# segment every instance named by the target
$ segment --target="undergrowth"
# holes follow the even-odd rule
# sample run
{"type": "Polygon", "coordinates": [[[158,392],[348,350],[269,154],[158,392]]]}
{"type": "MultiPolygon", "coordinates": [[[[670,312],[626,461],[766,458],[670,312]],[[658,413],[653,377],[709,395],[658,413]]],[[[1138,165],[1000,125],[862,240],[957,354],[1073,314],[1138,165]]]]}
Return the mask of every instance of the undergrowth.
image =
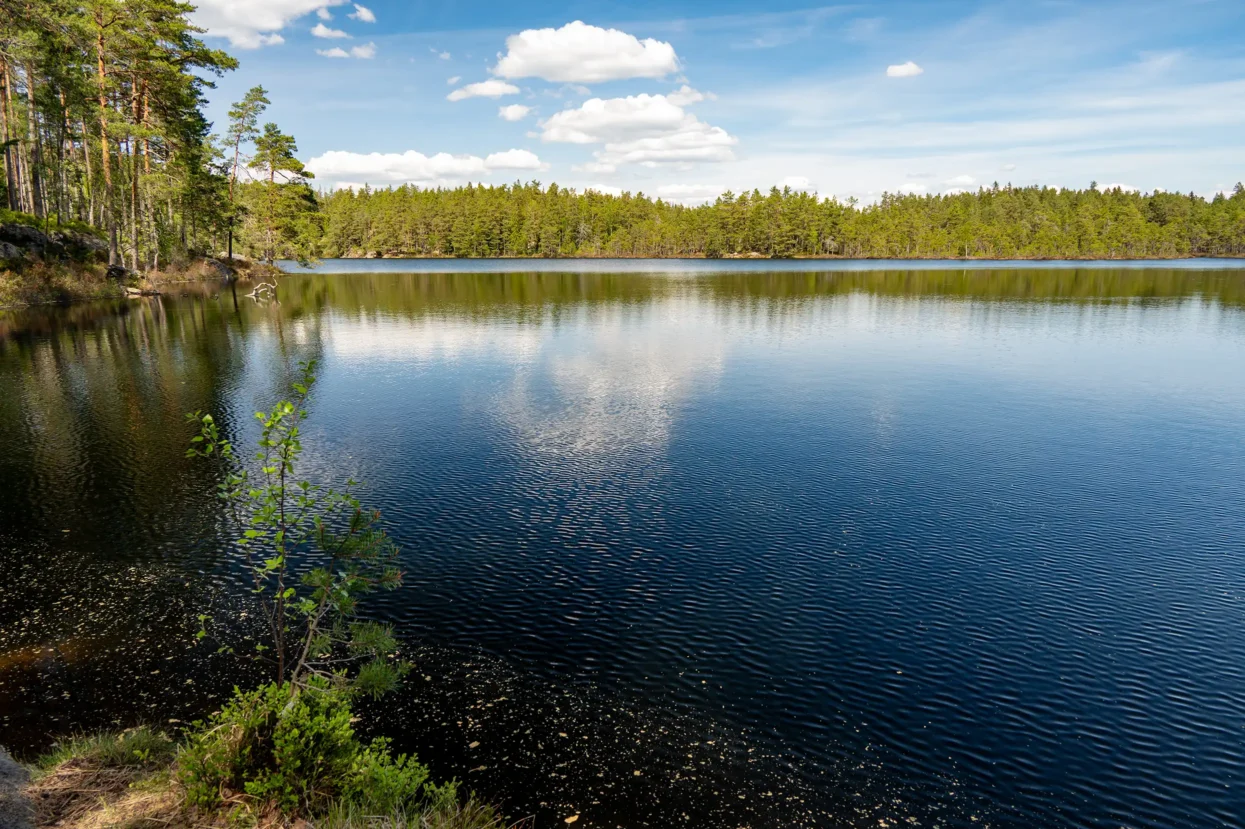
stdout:
{"type": "Polygon", "coordinates": [[[471,797],[462,798],[456,781],[434,784],[428,769],[412,755],[394,754],[384,737],[365,742],[355,734],[350,692],[318,682],[300,691],[275,682],[250,692],[238,691],[221,710],[188,728],[180,744],[163,733],[144,727],[119,733],[68,738],[37,762],[32,786],[39,826],[75,829],[151,825],[175,826],[282,827],[310,823],[321,829],[506,829],[495,809],[471,797]]]}

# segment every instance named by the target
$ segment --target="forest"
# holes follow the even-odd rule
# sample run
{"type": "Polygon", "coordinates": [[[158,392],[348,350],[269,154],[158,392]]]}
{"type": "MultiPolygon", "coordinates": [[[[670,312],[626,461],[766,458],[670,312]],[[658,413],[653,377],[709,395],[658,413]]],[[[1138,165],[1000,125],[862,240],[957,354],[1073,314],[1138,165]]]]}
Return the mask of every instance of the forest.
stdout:
{"type": "Polygon", "coordinates": [[[406,185],[384,189],[314,189],[314,177],[299,160],[296,140],[263,117],[270,100],[259,86],[230,108],[227,124],[212,125],[203,113],[213,79],[237,67],[234,57],[205,45],[187,16],[192,6],[172,0],[0,0],[0,128],[4,157],[3,206],[47,225],[91,226],[107,239],[109,264],[154,271],[202,255],[238,253],[263,260],[350,256],[555,257],[763,257],[1117,259],[1245,255],[1245,187],[1212,197],[1168,192],[1139,193],[1090,185],[1082,190],[991,185],[974,192],[943,195],[884,194],[875,204],[845,202],[791,189],[725,193],[709,204],[684,206],[638,193],[605,194],[537,183],[429,189],[406,185]]]}
{"type": "Polygon", "coordinates": [[[318,194],[318,237],[307,242],[320,256],[524,256],[721,257],[725,256],[895,258],[1059,258],[1063,259],[1234,256],[1245,254],[1245,189],[1239,183],[1230,197],[1220,194],[1210,201],[1193,194],[1100,191],[1095,184],[1082,191],[1037,187],[994,186],[969,193],[937,195],[884,194],[876,204],[860,206],[789,189],[724,194],[705,206],[683,206],[638,194],[613,195],[518,183],[511,186],[423,190],[411,187],[318,194]]]}

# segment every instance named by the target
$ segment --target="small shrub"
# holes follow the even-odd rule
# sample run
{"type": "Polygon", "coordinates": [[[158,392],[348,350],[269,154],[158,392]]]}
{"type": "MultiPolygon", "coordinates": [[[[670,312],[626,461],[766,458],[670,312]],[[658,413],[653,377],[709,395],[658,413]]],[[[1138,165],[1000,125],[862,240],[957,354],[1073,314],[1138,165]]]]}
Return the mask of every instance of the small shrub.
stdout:
{"type": "Polygon", "coordinates": [[[389,740],[378,739],[365,746],[354,733],[349,693],[314,679],[309,687],[300,691],[287,684],[270,684],[252,692],[240,692],[205,723],[196,723],[177,762],[177,774],[191,804],[204,808],[218,807],[224,793],[244,793],[262,804],[269,804],[290,815],[316,815],[332,807],[352,807],[371,814],[458,806],[457,784],[431,785],[428,769],[410,755],[391,755],[389,740]]]}

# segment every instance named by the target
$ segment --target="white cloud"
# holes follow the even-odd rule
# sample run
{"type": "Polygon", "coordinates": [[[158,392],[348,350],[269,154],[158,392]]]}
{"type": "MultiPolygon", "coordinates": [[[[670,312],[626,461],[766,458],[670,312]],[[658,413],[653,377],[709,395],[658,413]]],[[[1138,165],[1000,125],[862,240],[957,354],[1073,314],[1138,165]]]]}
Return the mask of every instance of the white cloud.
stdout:
{"type": "Polygon", "coordinates": [[[504,95],[516,94],[521,91],[518,87],[500,80],[491,79],[486,81],[469,84],[450,93],[446,99],[450,101],[459,101],[474,97],[498,98],[504,95]]]}
{"type": "Polygon", "coordinates": [[[340,59],[347,59],[351,58],[362,59],[370,59],[375,57],[376,51],[375,43],[370,43],[353,47],[348,52],[340,47],[334,47],[324,50],[316,50],[317,54],[327,58],[340,59]]]}
{"type": "Polygon", "coordinates": [[[617,171],[616,165],[599,162],[589,162],[572,166],[572,171],[577,172],[586,172],[598,174],[611,174],[617,171]]]}
{"type": "Polygon", "coordinates": [[[446,84],[452,86],[456,84],[461,80],[461,76],[456,75],[447,79],[446,84]]]}
{"type": "Polygon", "coordinates": [[[232,46],[239,49],[251,49],[283,43],[284,39],[277,33],[295,20],[307,14],[341,4],[342,0],[266,0],[259,2],[252,0],[200,0],[191,15],[192,22],[205,30],[207,34],[227,38],[232,46]]]}
{"type": "Polygon", "coordinates": [[[316,12],[318,18],[323,21],[332,21],[333,16],[327,7],[322,7],[316,10],[316,12]]]}
{"type": "Polygon", "coordinates": [[[450,60],[452,57],[451,53],[447,51],[443,51],[438,53],[438,58],[442,60],[450,60]]]}
{"type": "Polygon", "coordinates": [[[678,70],[679,64],[673,45],[650,38],[642,41],[632,35],[616,29],[604,29],[575,20],[560,28],[528,29],[506,39],[507,52],[492,70],[495,75],[507,78],[537,77],[548,81],[586,83],[632,78],[658,78],[678,70]]]}
{"type": "Polygon", "coordinates": [[[1099,184],[1097,188],[1100,192],[1106,192],[1117,189],[1126,192],[1131,192],[1136,193],[1140,192],[1140,188],[1132,185],[1115,182],[1117,183],[1099,184]]]}
{"type": "Polygon", "coordinates": [[[503,106],[499,108],[499,117],[507,121],[519,121],[526,117],[531,111],[530,107],[518,104],[503,106]]]}
{"type": "Polygon", "coordinates": [[[575,108],[562,110],[541,123],[543,130],[542,139],[549,142],[589,144],[672,132],[694,118],[665,96],[644,94],[610,99],[592,98],[575,108]]]}
{"type": "Polygon", "coordinates": [[[907,182],[897,188],[897,192],[902,194],[923,195],[927,192],[927,186],[922,184],[911,182],[907,182]]]}
{"type": "Polygon", "coordinates": [[[673,162],[718,162],[734,160],[733,147],[738,140],[720,128],[696,122],[667,135],[606,144],[603,151],[596,154],[599,161],[614,165],[637,163],[649,166],[673,162]]]}
{"type": "Polygon", "coordinates": [[[1002,170],[1007,172],[1014,171],[1017,167],[1017,165],[1013,163],[1007,163],[1002,166],[1002,170]]]}
{"type": "Polygon", "coordinates": [[[547,169],[549,165],[542,163],[537,155],[528,150],[512,149],[505,151],[493,153],[484,158],[486,167],[491,170],[538,170],[547,169]]]}
{"type": "Polygon", "coordinates": [[[472,155],[452,155],[444,152],[428,156],[413,150],[402,153],[358,153],[346,151],[329,151],[310,160],[306,166],[316,174],[317,179],[340,184],[348,182],[366,182],[383,184],[408,182],[417,184],[432,185],[458,182],[502,170],[538,170],[547,168],[535,154],[527,150],[513,149],[490,154],[483,158],[472,155]]]}
{"type": "Polygon", "coordinates": [[[701,204],[713,201],[727,189],[723,186],[716,184],[676,184],[659,186],[656,191],[656,195],[664,201],[685,204],[701,204]]]}
{"type": "Polygon", "coordinates": [[[375,23],[376,19],[375,14],[368,8],[358,4],[353,4],[355,12],[348,15],[349,18],[362,22],[369,23],[375,23]]]}
{"type": "Polygon", "coordinates": [[[911,60],[902,64],[892,65],[888,65],[886,72],[886,76],[894,78],[899,78],[914,77],[923,74],[924,69],[911,60]]]}
{"type": "Polygon", "coordinates": [[[612,167],[629,163],[638,163],[650,166],[667,162],[726,161],[734,158],[731,148],[738,140],[720,128],[706,124],[663,95],[640,94],[623,98],[606,99],[592,98],[578,107],[564,110],[541,122],[541,139],[548,142],[605,145],[595,155],[598,163],[612,167]]]}
{"type": "Polygon", "coordinates": [[[791,190],[799,192],[812,192],[816,190],[814,183],[807,176],[787,176],[780,180],[776,185],[780,190],[789,187],[791,190]]]}
{"type": "Polygon", "coordinates": [[[321,23],[316,23],[318,24],[309,31],[314,37],[332,39],[339,38],[349,38],[350,36],[344,31],[330,28],[321,23]]]}
{"type": "Polygon", "coordinates": [[[965,174],[960,174],[943,182],[944,184],[953,187],[968,187],[973,185],[977,182],[973,176],[965,174]]]}
{"type": "Polygon", "coordinates": [[[678,106],[685,106],[703,101],[714,96],[703,93],[685,84],[679,89],[666,95],[666,99],[670,102],[678,106]]]}

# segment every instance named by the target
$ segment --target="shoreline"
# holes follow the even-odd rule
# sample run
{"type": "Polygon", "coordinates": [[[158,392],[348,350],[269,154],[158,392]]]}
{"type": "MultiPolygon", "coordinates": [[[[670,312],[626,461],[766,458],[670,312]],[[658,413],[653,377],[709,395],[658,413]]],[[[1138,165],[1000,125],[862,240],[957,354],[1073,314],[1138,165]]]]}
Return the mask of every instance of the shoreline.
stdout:
{"type": "Polygon", "coordinates": [[[210,257],[200,257],[175,270],[146,273],[128,271],[121,280],[107,276],[108,266],[98,263],[62,262],[32,262],[19,269],[0,269],[0,311],[51,306],[67,306],[84,302],[158,296],[164,286],[208,283],[216,281],[226,284],[232,280],[281,276],[286,274],[275,266],[239,259],[231,261],[210,257]]]}
{"type": "Polygon", "coordinates": [[[637,261],[799,261],[940,262],[1133,262],[1144,261],[1245,260],[1245,255],[1203,256],[1199,255],[1177,256],[1115,257],[1027,257],[1003,259],[984,257],[886,257],[823,255],[768,256],[761,254],[743,254],[714,257],[698,255],[645,256],[621,254],[594,254],[590,253],[562,256],[526,255],[472,256],[458,256],[450,254],[419,254],[389,253],[382,255],[368,255],[351,252],[337,256],[324,256],[323,259],[336,259],[356,261],[369,260],[400,260],[527,261],[618,260],[637,261]]]}

